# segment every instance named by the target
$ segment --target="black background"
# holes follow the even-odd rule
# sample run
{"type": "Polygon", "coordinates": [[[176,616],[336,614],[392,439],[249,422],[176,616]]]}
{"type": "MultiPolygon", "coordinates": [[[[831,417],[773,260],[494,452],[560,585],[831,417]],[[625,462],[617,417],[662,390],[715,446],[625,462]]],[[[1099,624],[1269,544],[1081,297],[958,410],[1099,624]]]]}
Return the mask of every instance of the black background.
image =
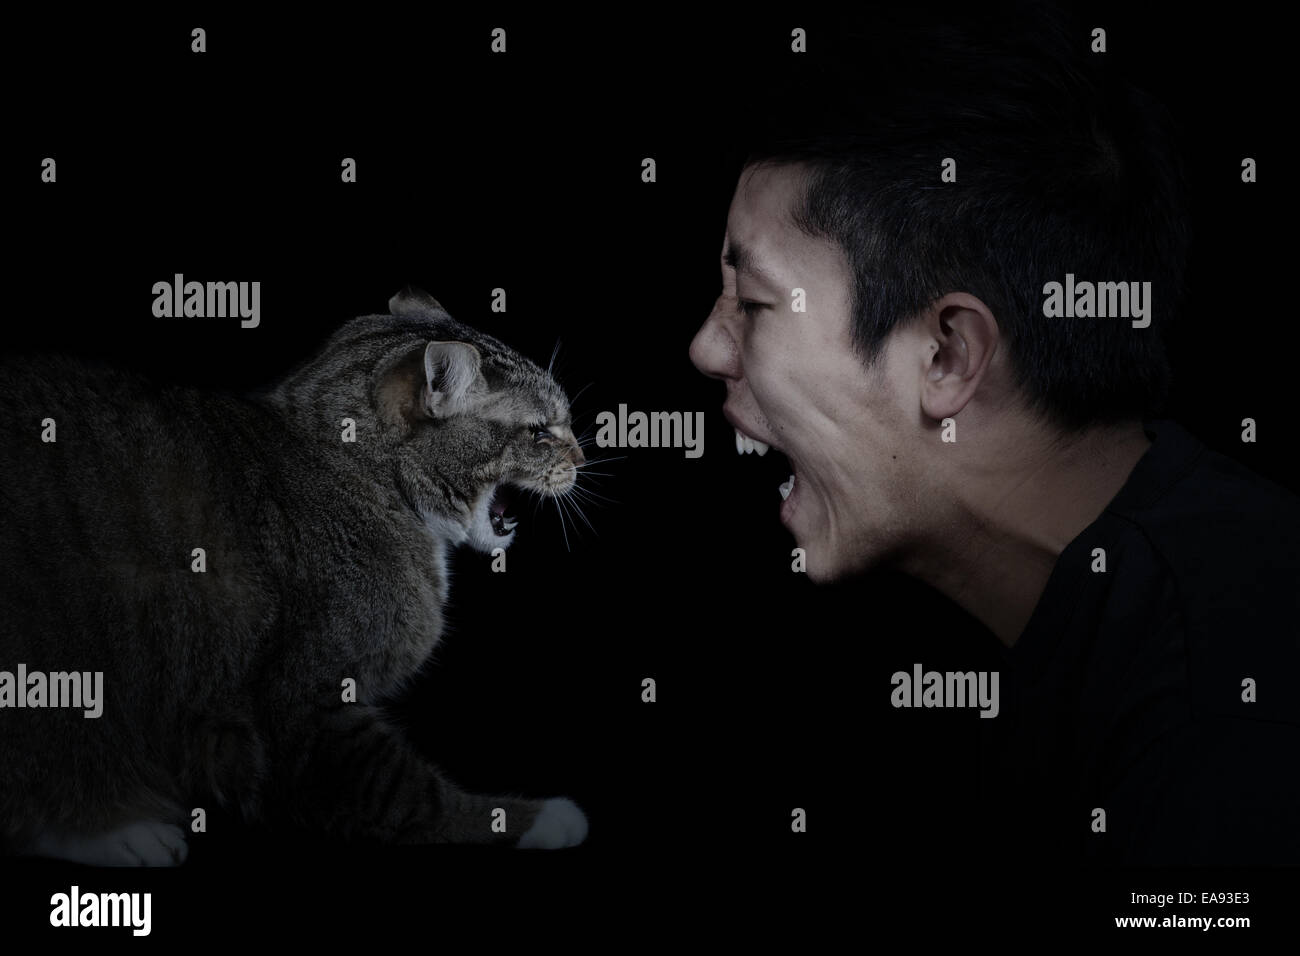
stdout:
{"type": "MultiPolygon", "coordinates": [[[[552,506],[524,519],[504,575],[468,552],[457,561],[449,635],[401,712],[412,737],[465,788],[573,797],[588,813],[592,831],[584,847],[551,855],[445,847],[369,852],[238,827],[214,814],[180,871],[135,873],[6,862],[0,899],[5,934],[48,929],[49,895],[77,882],[85,891],[151,889],[155,937],[182,941],[249,932],[261,920],[297,936],[417,930],[431,943],[453,925],[486,943],[507,932],[558,940],[590,927],[611,947],[655,933],[670,939],[761,937],[783,926],[818,950],[844,920],[854,944],[891,931],[1001,939],[1031,925],[1065,937],[1106,927],[1113,916],[1157,913],[1128,904],[1129,892],[1252,890],[1256,936],[1300,886],[1296,871],[1006,871],[989,852],[974,787],[978,772],[976,712],[893,710],[888,677],[898,669],[998,669],[992,636],[944,598],[921,584],[885,573],[819,589],[789,570],[792,542],[777,521],[779,458],[736,457],[719,385],[695,373],[686,350],[721,286],[717,262],[749,113],[763,108],[762,78],[789,56],[790,29],[806,28],[810,53],[835,21],[793,10],[771,16],[672,15],[632,8],[591,17],[501,13],[233,19],[205,9],[138,22],[50,21],[16,28],[10,41],[22,62],[5,151],[10,259],[6,348],[74,351],[142,369],[160,379],[236,391],[265,384],[311,353],[346,318],[377,312],[407,282],[427,289],[453,314],[545,363],[559,339],[558,375],[588,432],[601,409],[706,411],[704,457],[688,460],[680,449],[595,449],[588,457],[618,456],[589,487],[612,500],[565,536],[552,506]],[[201,281],[262,281],[262,322],[154,319],[151,286],[176,274],[201,281]],[[494,26],[508,29],[508,54],[488,50],[494,26]],[[58,160],[58,184],[39,182],[43,157],[58,160]],[[340,183],[342,157],[357,159],[358,183],[340,183]],[[808,810],[808,833],[790,832],[791,808],[808,810]],[[190,53],[192,27],[206,28],[208,53],[190,53]],[[658,681],[658,703],[640,701],[642,678],[658,681]],[[490,311],[492,288],[507,289],[508,312],[490,311]],[[657,160],[657,183],[641,182],[642,158],[657,160]]],[[[1115,58],[1174,112],[1190,171],[1196,236],[1187,309],[1172,343],[1176,385],[1170,413],[1208,444],[1296,491],[1286,432],[1291,380],[1286,342],[1283,156],[1276,148],[1284,30],[1263,16],[1132,10],[1089,4],[1115,58]],[[1260,161],[1260,183],[1240,183],[1242,157],[1260,161]],[[1240,420],[1258,420],[1259,443],[1240,443],[1240,420]]],[[[127,930],[79,930],[76,942],[97,945],[127,930]]]]}

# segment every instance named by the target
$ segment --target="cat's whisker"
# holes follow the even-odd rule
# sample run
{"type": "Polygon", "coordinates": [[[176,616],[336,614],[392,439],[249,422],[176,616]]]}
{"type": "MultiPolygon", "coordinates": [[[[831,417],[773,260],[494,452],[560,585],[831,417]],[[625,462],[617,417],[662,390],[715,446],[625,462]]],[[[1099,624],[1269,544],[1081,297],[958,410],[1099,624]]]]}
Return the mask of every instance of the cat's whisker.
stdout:
{"type": "Polygon", "coordinates": [[[586,468],[588,465],[599,464],[612,461],[623,460],[629,456],[611,456],[603,458],[587,460],[582,466],[577,466],[580,468],[586,468]]]}
{"type": "Polygon", "coordinates": [[[597,509],[604,509],[611,506],[616,506],[620,503],[612,500],[598,501],[587,498],[588,499],[582,499],[586,506],[597,509]]]}
{"type": "Polygon", "coordinates": [[[571,496],[575,488],[571,488],[560,500],[568,500],[568,506],[572,507],[577,515],[595,535],[596,529],[591,524],[582,509],[580,504],[576,498],[570,499],[570,494],[571,496]]]}
{"type": "Polygon", "coordinates": [[[562,529],[567,550],[571,551],[568,538],[566,521],[563,506],[563,501],[562,497],[554,497],[554,500],[558,503],[557,512],[560,516],[562,529]]]}
{"type": "Polygon", "coordinates": [[[574,525],[576,534],[577,528],[577,520],[572,509],[572,504],[568,499],[568,493],[562,493],[557,499],[560,508],[572,521],[574,525]]]}
{"type": "Polygon", "coordinates": [[[570,401],[570,407],[576,404],[583,393],[595,383],[595,379],[584,386],[574,395],[570,401]]]}
{"type": "Polygon", "coordinates": [[[582,482],[587,479],[587,483],[582,487],[598,487],[603,484],[602,478],[612,478],[617,477],[616,473],[590,470],[584,466],[575,470],[575,484],[582,482]]]}
{"type": "Polygon", "coordinates": [[[581,432],[574,431],[575,441],[581,448],[589,447],[594,437],[594,422],[581,430],[581,432]]]}
{"type": "Polygon", "coordinates": [[[552,375],[556,359],[559,353],[561,342],[560,338],[558,336],[547,368],[547,374],[552,375]]]}
{"type": "Polygon", "coordinates": [[[583,499],[595,503],[595,499],[612,504],[620,504],[617,500],[600,494],[592,489],[579,486],[575,484],[572,492],[583,497],[583,499]]]}

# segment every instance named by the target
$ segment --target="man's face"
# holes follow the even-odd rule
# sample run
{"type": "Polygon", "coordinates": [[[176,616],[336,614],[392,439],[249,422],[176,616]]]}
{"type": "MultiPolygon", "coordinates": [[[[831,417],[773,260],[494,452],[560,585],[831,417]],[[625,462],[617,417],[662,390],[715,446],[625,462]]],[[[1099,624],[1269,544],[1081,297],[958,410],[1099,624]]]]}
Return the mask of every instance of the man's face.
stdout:
{"type": "Polygon", "coordinates": [[[722,252],[723,290],[690,347],[691,360],[704,374],[724,380],[728,391],[723,414],[743,434],[786,454],[795,478],[792,491],[780,506],[780,519],[806,553],[808,576],[823,582],[876,563],[899,544],[912,521],[918,492],[904,475],[906,403],[917,396],[905,362],[887,348],[876,369],[868,371],[851,345],[851,272],[838,245],[806,236],[788,218],[801,194],[804,172],[797,166],[757,166],[744,169],[732,200],[722,252]],[[795,311],[797,289],[803,289],[804,311],[795,311]]]}

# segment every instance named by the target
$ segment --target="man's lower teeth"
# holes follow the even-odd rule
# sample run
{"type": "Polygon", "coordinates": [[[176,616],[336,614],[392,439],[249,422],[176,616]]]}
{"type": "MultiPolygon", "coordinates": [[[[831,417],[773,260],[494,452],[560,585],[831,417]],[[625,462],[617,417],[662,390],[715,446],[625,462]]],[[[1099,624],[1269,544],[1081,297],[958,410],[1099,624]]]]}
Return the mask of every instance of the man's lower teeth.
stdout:
{"type": "Polygon", "coordinates": [[[787,481],[781,484],[778,489],[783,500],[787,499],[792,492],[795,484],[796,477],[792,474],[787,481]]]}

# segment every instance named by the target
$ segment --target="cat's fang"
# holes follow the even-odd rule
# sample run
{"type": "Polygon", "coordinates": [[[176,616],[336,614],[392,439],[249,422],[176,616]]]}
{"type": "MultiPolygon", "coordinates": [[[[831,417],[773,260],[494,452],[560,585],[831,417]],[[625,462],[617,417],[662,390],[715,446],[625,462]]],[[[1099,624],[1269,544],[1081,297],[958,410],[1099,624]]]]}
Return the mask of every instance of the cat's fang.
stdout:
{"type": "Polygon", "coordinates": [[[736,450],[738,454],[743,454],[745,449],[744,442],[744,437],[737,428],[735,431],[735,438],[736,450]]]}
{"type": "Polygon", "coordinates": [[[778,490],[781,495],[782,500],[786,500],[792,492],[795,484],[796,479],[795,475],[791,474],[788,480],[780,485],[778,490]]]}

